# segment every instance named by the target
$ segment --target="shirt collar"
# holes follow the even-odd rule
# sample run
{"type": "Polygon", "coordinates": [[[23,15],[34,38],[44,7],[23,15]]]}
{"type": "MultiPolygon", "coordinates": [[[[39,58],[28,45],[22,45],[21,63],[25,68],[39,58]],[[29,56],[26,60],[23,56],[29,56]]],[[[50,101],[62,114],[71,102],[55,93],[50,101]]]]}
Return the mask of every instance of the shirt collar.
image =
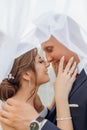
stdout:
{"type": "Polygon", "coordinates": [[[86,58],[82,59],[80,57],[80,61],[77,66],[78,74],[83,70],[81,69],[84,69],[87,75],[87,59],[86,58]]]}

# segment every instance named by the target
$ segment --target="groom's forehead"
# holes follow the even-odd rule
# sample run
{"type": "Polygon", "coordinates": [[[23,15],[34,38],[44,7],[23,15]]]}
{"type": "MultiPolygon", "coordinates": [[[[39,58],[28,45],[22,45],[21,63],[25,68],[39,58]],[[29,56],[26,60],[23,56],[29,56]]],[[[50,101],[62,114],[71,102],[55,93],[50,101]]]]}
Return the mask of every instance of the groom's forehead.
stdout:
{"type": "Polygon", "coordinates": [[[57,40],[57,39],[52,36],[48,39],[48,40],[42,43],[42,48],[46,48],[51,46],[55,46],[58,41],[57,40]],[[57,41],[57,42],[56,43],[56,41],[57,41]]]}
{"type": "Polygon", "coordinates": [[[43,49],[45,49],[54,45],[52,41],[49,40],[43,43],[41,44],[43,45],[41,45],[43,49]]]}

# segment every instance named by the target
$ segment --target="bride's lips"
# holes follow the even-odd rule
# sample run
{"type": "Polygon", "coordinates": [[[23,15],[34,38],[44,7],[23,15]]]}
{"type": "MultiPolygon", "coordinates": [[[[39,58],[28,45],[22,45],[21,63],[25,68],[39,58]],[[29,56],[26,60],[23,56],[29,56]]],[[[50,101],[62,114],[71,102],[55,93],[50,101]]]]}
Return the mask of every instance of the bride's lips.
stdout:
{"type": "Polygon", "coordinates": [[[44,73],[47,74],[48,74],[48,70],[45,70],[44,73]]]}

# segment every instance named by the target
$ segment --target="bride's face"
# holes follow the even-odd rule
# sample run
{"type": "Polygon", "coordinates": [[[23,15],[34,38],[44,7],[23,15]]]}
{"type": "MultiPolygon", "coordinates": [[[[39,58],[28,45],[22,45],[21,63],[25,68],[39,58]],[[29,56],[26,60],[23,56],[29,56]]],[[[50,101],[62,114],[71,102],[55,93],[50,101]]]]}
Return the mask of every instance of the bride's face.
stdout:
{"type": "Polygon", "coordinates": [[[48,73],[48,71],[49,63],[47,62],[42,58],[41,57],[38,53],[35,58],[35,66],[37,77],[36,76],[37,82],[37,84],[40,85],[49,81],[50,79],[48,73]]]}

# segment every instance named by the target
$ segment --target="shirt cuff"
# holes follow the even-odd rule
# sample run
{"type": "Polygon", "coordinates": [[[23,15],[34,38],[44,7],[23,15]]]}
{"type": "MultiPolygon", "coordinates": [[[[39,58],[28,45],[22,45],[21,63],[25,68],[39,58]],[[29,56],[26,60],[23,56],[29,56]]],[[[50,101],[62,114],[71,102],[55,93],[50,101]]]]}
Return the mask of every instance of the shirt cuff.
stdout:
{"type": "Polygon", "coordinates": [[[41,128],[44,126],[47,121],[47,119],[44,119],[42,123],[41,124],[41,128]]]}

